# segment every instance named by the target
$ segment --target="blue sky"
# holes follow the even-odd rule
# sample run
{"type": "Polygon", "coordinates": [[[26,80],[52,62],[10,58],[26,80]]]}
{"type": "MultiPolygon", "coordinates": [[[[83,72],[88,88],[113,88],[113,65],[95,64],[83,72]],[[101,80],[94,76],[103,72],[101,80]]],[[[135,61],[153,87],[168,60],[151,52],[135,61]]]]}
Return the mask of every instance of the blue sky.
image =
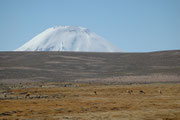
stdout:
{"type": "Polygon", "coordinates": [[[0,51],[10,51],[15,49],[19,47],[28,41],[41,32],[50,27],[58,25],[63,25],[80,26],[85,27],[96,33],[104,38],[124,51],[131,52],[145,52],[163,50],[169,50],[180,49],[180,0],[0,0],[0,51]]]}

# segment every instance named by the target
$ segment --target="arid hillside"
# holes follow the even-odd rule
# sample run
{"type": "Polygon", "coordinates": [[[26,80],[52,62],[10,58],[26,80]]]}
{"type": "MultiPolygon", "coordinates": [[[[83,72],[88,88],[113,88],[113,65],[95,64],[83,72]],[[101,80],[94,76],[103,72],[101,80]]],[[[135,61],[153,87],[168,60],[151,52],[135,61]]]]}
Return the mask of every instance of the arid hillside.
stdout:
{"type": "Polygon", "coordinates": [[[0,83],[6,83],[33,82],[42,82],[40,81],[49,82],[92,82],[115,83],[120,83],[124,84],[135,83],[135,82],[140,83],[163,82],[180,82],[180,50],[178,51],[168,51],[145,53],[103,53],[69,52],[0,52],[0,83]]]}

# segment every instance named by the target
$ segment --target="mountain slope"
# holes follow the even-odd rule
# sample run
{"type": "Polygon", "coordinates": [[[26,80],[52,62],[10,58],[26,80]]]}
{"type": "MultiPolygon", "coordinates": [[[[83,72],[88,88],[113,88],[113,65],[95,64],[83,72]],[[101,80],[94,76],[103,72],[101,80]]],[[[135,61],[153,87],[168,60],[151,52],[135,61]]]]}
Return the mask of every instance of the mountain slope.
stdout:
{"type": "Polygon", "coordinates": [[[19,48],[14,51],[75,51],[94,52],[119,52],[120,50],[116,47],[114,46],[110,43],[105,40],[101,37],[85,28],[81,27],[63,26],[59,26],[51,28],[48,29],[36,36],[31,40],[19,48]]]}
{"type": "Polygon", "coordinates": [[[96,82],[109,83],[109,82],[114,83],[116,82],[121,83],[141,83],[164,82],[180,82],[180,50],[176,51],[166,51],[147,53],[100,53],[94,52],[90,53],[86,52],[41,52],[0,52],[0,83],[6,82],[7,83],[11,81],[14,83],[17,82],[27,82],[36,81],[59,82],[71,82],[80,81],[84,82],[88,79],[95,79],[92,81],[96,82]]]}

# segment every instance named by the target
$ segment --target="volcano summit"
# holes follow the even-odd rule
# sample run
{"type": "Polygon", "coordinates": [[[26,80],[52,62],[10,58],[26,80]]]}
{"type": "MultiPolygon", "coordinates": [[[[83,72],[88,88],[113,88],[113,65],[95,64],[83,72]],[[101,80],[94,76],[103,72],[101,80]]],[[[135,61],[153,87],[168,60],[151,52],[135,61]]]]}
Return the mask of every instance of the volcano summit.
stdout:
{"type": "Polygon", "coordinates": [[[36,36],[31,40],[29,41],[19,48],[14,51],[71,51],[90,52],[120,52],[120,49],[116,47],[96,34],[97,33],[91,32],[91,31],[87,29],[82,27],[66,26],[56,26],[58,27],[53,27],[48,29],[36,36]]]}

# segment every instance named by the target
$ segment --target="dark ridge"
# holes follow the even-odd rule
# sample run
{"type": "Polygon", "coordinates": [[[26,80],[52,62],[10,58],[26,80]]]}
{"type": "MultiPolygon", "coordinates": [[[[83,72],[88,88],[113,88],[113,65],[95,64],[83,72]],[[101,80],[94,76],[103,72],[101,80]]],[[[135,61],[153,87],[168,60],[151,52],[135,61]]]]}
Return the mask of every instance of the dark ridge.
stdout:
{"type": "Polygon", "coordinates": [[[145,53],[110,53],[76,52],[0,52],[0,82],[8,82],[8,80],[13,81],[22,81],[20,82],[27,81],[25,82],[32,81],[58,82],[72,82],[79,79],[100,78],[118,77],[127,76],[149,76],[154,74],[180,76],[180,50],[176,50],[174,51],[165,51],[145,53]]]}

